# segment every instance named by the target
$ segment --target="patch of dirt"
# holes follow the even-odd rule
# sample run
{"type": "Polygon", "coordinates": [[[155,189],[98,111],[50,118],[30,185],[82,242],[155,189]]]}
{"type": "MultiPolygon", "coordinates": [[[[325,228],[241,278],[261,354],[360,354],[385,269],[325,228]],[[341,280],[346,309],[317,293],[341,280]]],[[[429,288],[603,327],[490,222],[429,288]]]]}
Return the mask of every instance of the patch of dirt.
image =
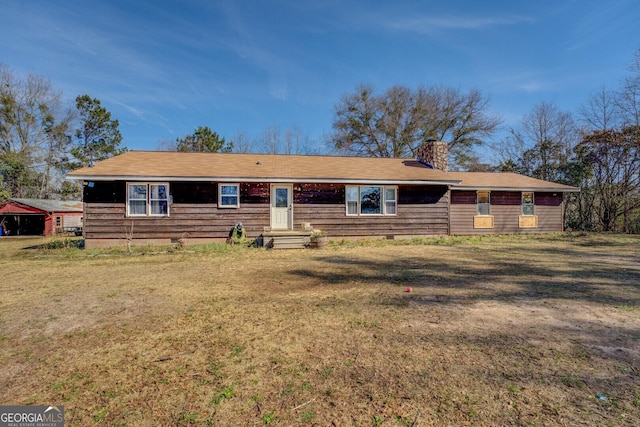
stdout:
{"type": "Polygon", "coordinates": [[[599,350],[610,356],[632,363],[640,363],[640,341],[634,338],[640,331],[640,316],[630,316],[622,310],[597,304],[573,302],[569,304],[550,300],[537,301],[529,300],[511,304],[498,301],[479,302],[470,307],[459,307],[465,312],[464,316],[448,322],[444,329],[454,331],[466,331],[470,328],[493,333],[511,333],[515,330],[522,337],[535,344],[555,342],[560,346],[568,342],[599,350]]]}

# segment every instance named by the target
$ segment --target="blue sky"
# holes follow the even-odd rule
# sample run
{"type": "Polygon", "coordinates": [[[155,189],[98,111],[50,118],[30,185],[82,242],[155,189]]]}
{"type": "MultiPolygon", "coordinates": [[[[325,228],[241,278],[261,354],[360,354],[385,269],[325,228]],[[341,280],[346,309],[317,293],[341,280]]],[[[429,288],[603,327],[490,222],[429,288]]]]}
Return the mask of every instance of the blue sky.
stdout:
{"type": "Polygon", "coordinates": [[[49,78],[71,103],[77,95],[86,94],[98,98],[119,122],[125,145],[131,149],[156,149],[161,140],[174,140],[192,132],[198,126],[208,126],[229,140],[242,130],[253,140],[271,125],[284,129],[296,126],[314,143],[320,144],[331,131],[335,103],[361,83],[371,83],[380,91],[397,84],[415,88],[421,85],[446,85],[465,91],[475,87],[491,97],[490,112],[502,115],[505,126],[516,126],[522,116],[542,101],[553,102],[563,110],[575,111],[597,90],[617,87],[640,44],[640,1],[626,0],[527,1],[523,0],[483,1],[384,1],[372,0],[224,1],[190,0],[186,1],[0,0],[4,24],[0,38],[0,61],[20,76],[32,73],[49,78]]]}

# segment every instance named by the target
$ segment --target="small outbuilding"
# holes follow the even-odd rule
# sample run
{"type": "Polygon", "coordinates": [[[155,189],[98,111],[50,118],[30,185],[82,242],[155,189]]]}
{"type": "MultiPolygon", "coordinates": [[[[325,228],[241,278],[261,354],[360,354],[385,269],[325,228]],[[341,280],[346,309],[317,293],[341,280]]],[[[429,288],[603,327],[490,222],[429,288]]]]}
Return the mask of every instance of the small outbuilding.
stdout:
{"type": "Polygon", "coordinates": [[[12,198],[0,204],[0,223],[2,236],[29,235],[48,236],[68,232],[82,233],[83,221],[83,203],[79,201],[68,201],[22,198],[12,198]]]}

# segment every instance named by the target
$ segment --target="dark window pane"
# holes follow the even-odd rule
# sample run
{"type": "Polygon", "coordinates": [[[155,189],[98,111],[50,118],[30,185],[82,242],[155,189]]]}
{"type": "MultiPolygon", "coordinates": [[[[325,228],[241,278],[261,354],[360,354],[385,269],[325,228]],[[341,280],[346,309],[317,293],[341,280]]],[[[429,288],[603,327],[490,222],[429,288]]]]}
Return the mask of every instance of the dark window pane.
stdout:
{"type": "Polygon", "coordinates": [[[367,187],[363,186],[360,191],[361,205],[361,214],[381,214],[381,206],[380,202],[381,196],[381,187],[367,187]]]}
{"type": "Polygon", "coordinates": [[[221,193],[224,195],[237,195],[238,193],[238,187],[234,185],[223,185],[221,188],[221,193]]]}
{"type": "Polygon", "coordinates": [[[238,205],[237,200],[237,196],[222,196],[221,199],[221,204],[224,206],[236,206],[238,205]]]}
{"type": "Polygon", "coordinates": [[[286,188],[276,188],[276,207],[288,207],[288,189],[286,188]]]}

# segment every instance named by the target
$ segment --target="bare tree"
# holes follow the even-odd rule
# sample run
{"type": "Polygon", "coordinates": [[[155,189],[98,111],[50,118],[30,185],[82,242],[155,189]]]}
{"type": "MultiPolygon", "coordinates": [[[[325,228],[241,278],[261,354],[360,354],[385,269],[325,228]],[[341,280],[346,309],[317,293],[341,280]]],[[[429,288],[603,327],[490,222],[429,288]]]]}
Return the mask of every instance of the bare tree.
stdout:
{"type": "Polygon", "coordinates": [[[269,154],[292,154],[297,155],[304,154],[308,154],[312,152],[312,148],[308,137],[295,125],[282,131],[278,125],[271,125],[263,132],[258,144],[262,152],[269,154]]]}
{"type": "Polygon", "coordinates": [[[414,90],[401,86],[393,86],[381,95],[375,95],[373,85],[357,85],[355,93],[344,95],[335,108],[334,131],[330,138],[333,146],[340,151],[355,155],[377,157],[407,157],[414,156],[418,147],[425,141],[432,138],[447,142],[455,164],[461,165],[469,158],[473,148],[484,144],[484,139],[492,135],[500,123],[500,118],[487,112],[490,99],[474,88],[465,94],[455,89],[442,86],[420,87],[414,90]]]}
{"type": "Polygon", "coordinates": [[[177,151],[177,144],[178,144],[176,140],[171,140],[164,138],[157,142],[156,148],[160,151],[177,151]]]}
{"type": "Polygon", "coordinates": [[[620,123],[620,112],[616,98],[616,93],[603,87],[602,89],[593,94],[589,100],[579,108],[579,113],[580,121],[585,129],[585,133],[589,133],[598,130],[608,130],[616,128],[620,123]]]}
{"type": "Polygon", "coordinates": [[[261,152],[268,154],[278,154],[280,149],[281,143],[281,134],[280,129],[277,125],[272,125],[265,129],[262,133],[259,144],[262,149],[261,152]]]}
{"type": "Polygon", "coordinates": [[[622,218],[624,232],[632,232],[631,220],[633,212],[640,207],[640,126],[630,126],[620,130],[597,131],[585,136],[576,150],[580,158],[589,165],[593,175],[593,193],[599,225],[603,231],[615,231],[617,221],[622,218]]]}
{"type": "Polygon", "coordinates": [[[581,190],[580,195],[572,195],[569,200],[572,208],[572,214],[576,214],[585,227],[604,231],[621,230],[627,232],[640,232],[640,220],[637,213],[640,208],[640,158],[638,154],[640,141],[640,50],[638,50],[630,67],[628,74],[617,91],[602,90],[592,96],[587,104],[583,105],[580,111],[583,128],[583,139],[576,149],[574,162],[575,170],[583,172],[579,183],[581,190]]]}
{"type": "Polygon", "coordinates": [[[240,129],[232,139],[233,145],[233,151],[237,153],[249,153],[254,151],[254,142],[250,140],[250,139],[246,131],[240,129]]]}
{"type": "Polygon", "coordinates": [[[578,141],[578,133],[571,114],[560,110],[557,106],[551,103],[543,102],[536,106],[527,114],[523,118],[519,129],[511,129],[510,136],[503,141],[502,152],[503,158],[501,170],[511,170],[541,179],[560,182],[565,182],[569,181],[566,175],[566,166],[578,141]]]}
{"type": "Polygon", "coordinates": [[[624,121],[624,126],[640,126],[640,49],[638,49],[631,64],[628,68],[629,74],[623,81],[621,90],[617,94],[616,100],[624,121]]]}
{"type": "Polygon", "coordinates": [[[53,89],[49,80],[35,75],[29,75],[24,79],[17,78],[9,69],[0,64],[0,172],[6,190],[12,197],[34,197],[49,198],[54,195],[53,181],[61,177],[60,169],[70,142],[68,131],[74,116],[73,110],[63,103],[61,93],[53,89]]]}

